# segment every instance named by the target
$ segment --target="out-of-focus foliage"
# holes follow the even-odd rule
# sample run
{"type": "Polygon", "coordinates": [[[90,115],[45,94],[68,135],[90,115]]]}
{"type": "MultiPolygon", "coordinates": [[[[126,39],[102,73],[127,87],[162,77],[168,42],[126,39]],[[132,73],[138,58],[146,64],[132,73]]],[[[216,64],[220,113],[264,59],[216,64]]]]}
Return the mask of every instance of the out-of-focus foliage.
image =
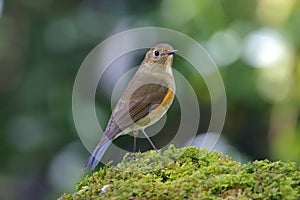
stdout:
{"type": "MultiPolygon", "coordinates": [[[[85,174],[81,171],[88,154],[76,133],[71,111],[72,88],[76,74],[82,62],[88,53],[103,40],[115,33],[136,27],[157,26],[174,29],[190,36],[204,46],[219,67],[225,84],[228,103],[225,127],[222,135],[227,141],[233,154],[239,151],[241,155],[251,159],[292,160],[300,163],[300,36],[300,2],[296,0],[189,0],[185,1],[179,0],[148,1],[144,0],[121,1],[95,0],[58,1],[52,0],[0,0],[0,159],[0,199],[53,199],[63,192],[74,191],[73,185],[85,174]]],[[[197,93],[201,111],[199,133],[205,133],[210,119],[210,98],[202,79],[183,59],[176,57],[173,66],[188,78],[197,93]]],[[[105,89],[100,83],[96,98],[100,124],[104,127],[110,112],[110,96],[112,85],[107,84],[105,89]]],[[[153,138],[154,142],[161,142],[166,134],[177,128],[167,122],[162,134],[153,138]]],[[[176,100],[168,116],[178,116],[176,100]]],[[[121,144],[132,139],[125,136],[118,139],[117,143],[121,144]]],[[[139,56],[137,63],[143,58],[139,56]]]]}

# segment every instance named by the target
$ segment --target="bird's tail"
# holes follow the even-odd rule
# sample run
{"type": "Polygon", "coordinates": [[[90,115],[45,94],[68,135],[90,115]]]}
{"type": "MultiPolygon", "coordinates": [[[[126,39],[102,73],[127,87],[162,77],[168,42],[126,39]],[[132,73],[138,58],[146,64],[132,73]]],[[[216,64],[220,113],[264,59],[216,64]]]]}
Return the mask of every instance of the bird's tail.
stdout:
{"type": "Polygon", "coordinates": [[[97,146],[94,150],[92,154],[91,154],[86,162],[85,167],[86,168],[94,169],[97,165],[103,156],[105,152],[109,146],[112,142],[112,139],[110,139],[108,140],[100,146],[97,146]]]}

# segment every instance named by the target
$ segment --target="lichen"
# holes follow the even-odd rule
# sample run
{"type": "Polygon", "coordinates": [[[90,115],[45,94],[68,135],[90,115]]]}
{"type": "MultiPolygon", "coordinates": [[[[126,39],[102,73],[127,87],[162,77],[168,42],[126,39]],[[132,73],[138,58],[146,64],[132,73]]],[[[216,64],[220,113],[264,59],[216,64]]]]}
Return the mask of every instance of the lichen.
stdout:
{"type": "Polygon", "coordinates": [[[244,165],[232,160],[227,156],[222,156],[222,153],[211,152],[193,147],[182,148],[178,149],[171,145],[166,151],[150,151],[143,153],[127,154],[121,163],[114,167],[105,166],[91,175],[86,177],[76,185],[76,193],[70,194],[64,194],[59,198],[60,200],[83,199],[103,199],[107,200],[126,199],[152,199],[156,200],[167,199],[276,199],[300,199],[300,169],[292,162],[283,162],[281,161],[273,162],[266,160],[250,162],[244,165]]]}

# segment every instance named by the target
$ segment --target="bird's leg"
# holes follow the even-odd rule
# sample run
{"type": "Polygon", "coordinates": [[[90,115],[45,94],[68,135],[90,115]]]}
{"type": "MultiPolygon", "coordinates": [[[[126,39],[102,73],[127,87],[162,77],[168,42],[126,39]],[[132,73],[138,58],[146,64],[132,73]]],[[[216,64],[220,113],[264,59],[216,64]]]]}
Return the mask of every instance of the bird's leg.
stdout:
{"type": "Polygon", "coordinates": [[[158,150],[147,134],[143,128],[142,130],[141,130],[145,137],[146,137],[153,148],[154,150],[158,151],[158,150]]]}
{"type": "Polygon", "coordinates": [[[138,130],[134,131],[133,130],[134,137],[134,141],[133,152],[136,152],[136,147],[138,132],[138,130]]]}

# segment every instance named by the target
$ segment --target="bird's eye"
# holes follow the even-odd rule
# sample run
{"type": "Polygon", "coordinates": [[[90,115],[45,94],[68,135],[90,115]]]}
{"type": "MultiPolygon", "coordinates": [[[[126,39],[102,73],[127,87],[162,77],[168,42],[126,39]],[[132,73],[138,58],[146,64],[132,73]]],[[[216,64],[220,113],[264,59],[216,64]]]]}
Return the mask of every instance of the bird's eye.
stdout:
{"type": "Polygon", "coordinates": [[[156,57],[160,55],[159,51],[156,50],[152,53],[154,53],[154,57],[155,55],[156,57]]]}

